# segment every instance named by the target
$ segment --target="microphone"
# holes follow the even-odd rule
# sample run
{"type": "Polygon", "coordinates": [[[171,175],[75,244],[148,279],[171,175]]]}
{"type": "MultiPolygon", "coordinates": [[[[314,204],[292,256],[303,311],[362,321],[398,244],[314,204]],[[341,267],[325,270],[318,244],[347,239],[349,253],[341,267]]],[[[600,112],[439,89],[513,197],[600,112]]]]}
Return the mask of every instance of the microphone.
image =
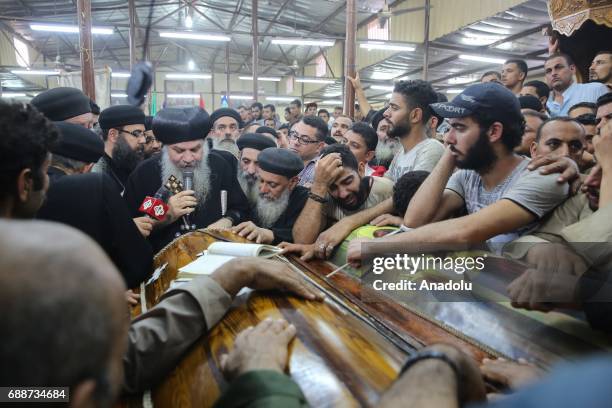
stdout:
{"type": "MultiPolygon", "coordinates": [[[[183,185],[185,190],[193,190],[193,182],[194,172],[192,168],[185,168],[183,171],[183,185]]],[[[195,230],[196,228],[195,224],[191,224],[189,214],[185,214],[183,217],[184,228],[187,230],[195,230]]]]}
{"type": "Polygon", "coordinates": [[[166,202],[169,195],[169,191],[165,186],[161,186],[154,195],[154,197],[146,196],[141,205],[139,211],[145,214],[151,218],[159,221],[163,221],[165,219],[168,209],[166,202]]]}

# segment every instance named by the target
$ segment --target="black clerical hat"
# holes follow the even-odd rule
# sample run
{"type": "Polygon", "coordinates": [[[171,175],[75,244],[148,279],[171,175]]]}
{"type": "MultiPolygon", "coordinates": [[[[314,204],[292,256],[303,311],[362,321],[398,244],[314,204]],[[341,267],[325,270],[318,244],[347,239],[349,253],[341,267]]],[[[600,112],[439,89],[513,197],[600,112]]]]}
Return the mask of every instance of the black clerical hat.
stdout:
{"type": "Polygon", "coordinates": [[[199,107],[191,107],[187,108],[164,108],[157,113],[153,120],[153,131],[157,140],[168,145],[206,138],[211,128],[211,121],[207,112],[199,107]]]}
{"type": "Polygon", "coordinates": [[[58,155],[71,159],[89,163],[97,162],[104,153],[104,144],[101,138],[94,132],[82,126],[70,123],[60,121],[54,123],[58,130],[61,136],[56,146],[52,149],[52,153],[58,155]]]}
{"type": "Polygon", "coordinates": [[[277,146],[274,140],[262,134],[254,133],[247,133],[238,138],[237,143],[238,148],[241,150],[245,148],[251,148],[257,150],[264,150],[264,149],[277,146]]]}
{"type": "Polygon", "coordinates": [[[53,121],[61,121],[87,113],[91,113],[90,98],[78,89],[67,87],[57,87],[40,93],[31,100],[30,104],[34,106],[49,119],[53,121]]]}
{"type": "Polygon", "coordinates": [[[256,133],[261,133],[259,134],[268,133],[270,134],[277,139],[279,138],[278,134],[276,130],[270,127],[264,126],[260,126],[260,127],[256,129],[256,133]]]}
{"type": "Polygon", "coordinates": [[[298,175],[304,167],[303,162],[297,154],[291,150],[273,147],[262,150],[258,156],[258,165],[261,170],[291,178],[298,175]]]}
{"type": "Polygon", "coordinates": [[[214,125],[215,121],[222,117],[226,117],[226,116],[234,118],[237,121],[239,129],[243,127],[243,123],[240,114],[236,110],[229,108],[219,108],[212,113],[210,117],[211,124],[214,125]]]}
{"type": "Polygon", "coordinates": [[[119,128],[128,125],[145,124],[145,116],[143,111],[138,107],[130,105],[117,105],[106,108],[102,111],[99,117],[99,124],[101,129],[106,130],[113,128],[119,128]]]}

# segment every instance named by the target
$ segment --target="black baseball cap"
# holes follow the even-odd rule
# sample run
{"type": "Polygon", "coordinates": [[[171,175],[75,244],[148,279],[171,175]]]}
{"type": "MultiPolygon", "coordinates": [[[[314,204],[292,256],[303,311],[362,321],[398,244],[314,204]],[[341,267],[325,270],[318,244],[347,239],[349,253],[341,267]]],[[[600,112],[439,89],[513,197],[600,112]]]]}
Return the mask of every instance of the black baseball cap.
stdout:
{"type": "Polygon", "coordinates": [[[513,123],[517,121],[522,121],[521,108],[517,97],[510,91],[501,84],[494,82],[472,84],[450,102],[438,103],[430,104],[431,109],[437,114],[444,118],[460,118],[470,116],[477,112],[481,113],[503,124],[508,123],[513,123]]]}

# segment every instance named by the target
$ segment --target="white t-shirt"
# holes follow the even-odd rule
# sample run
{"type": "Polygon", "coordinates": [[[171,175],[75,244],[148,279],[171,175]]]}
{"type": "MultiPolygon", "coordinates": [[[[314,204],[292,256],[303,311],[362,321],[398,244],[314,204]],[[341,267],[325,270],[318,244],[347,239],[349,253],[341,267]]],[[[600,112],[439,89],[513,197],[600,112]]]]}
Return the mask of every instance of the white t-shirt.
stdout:
{"type": "Polygon", "coordinates": [[[422,141],[408,151],[398,152],[391,163],[388,170],[385,174],[385,177],[389,178],[395,183],[402,176],[406,173],[412,171],[424,171],[431,172],[442,156],[444,152],[444,145],[435,139],[429,138],[422,141]]]}

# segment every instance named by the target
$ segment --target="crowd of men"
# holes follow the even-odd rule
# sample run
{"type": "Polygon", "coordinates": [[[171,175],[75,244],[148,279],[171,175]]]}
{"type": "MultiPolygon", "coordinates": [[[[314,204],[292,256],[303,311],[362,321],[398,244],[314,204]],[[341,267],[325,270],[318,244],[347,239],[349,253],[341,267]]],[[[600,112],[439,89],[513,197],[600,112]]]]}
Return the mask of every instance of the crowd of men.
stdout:
{"type": "MultiPolygon", "coordinates": [[[[148,118],[140,108],[121,104],[101,110],[77,88],[55,88],[39,94],[28,104],[0,102],[0,209],[3,220],[0,236],[0,303],[6,316],[0,357],[3,367],[0,383],[10,385],[70,385],[74,405],[109,405],[119,392],[140,392],[159,382],[176,364],[184,352],[222,317],[240,288],[289,290],[312,301],[323,297],[285,266],[269,261],[245,259],[229,262],[211,275],[170,290],[155,308],[129,323],[123,305],[138,301],[130,290],[150,277],[153,255],[186,232],[199,228],[228,229],[257,243],[274,244],[307,257],[328,258],[353,231],[366,224],[397,226],[402,232],[373,240],[351,239],[346,261],[357,267],[364,258],[364,242],[390,242],[408,251],[417,243],[457,243],[487,246],[490,251],[523,261],[533,266],[507,286],[514,307],[547,311],[569,305],[583,310],[592,327],[612,333],[611,302],[590,302],[610,280],[611,251],[583,243],[611,243],[612,233],[612,92],[612,52],[602,51],[594,57],[588,83],[575,83],[576,66],[569,55],[553,52],[545,62],[545,81],[527,81],[528,65],[519,59],[508,60],[499,71],[489,71],[450,102],[424,80],[397,81],[388,103],[377,111],[370,106],[359,77],[351,78],[360,107],[351,118],[338,106],[331,113],[313,103],[290,102],[281,119],[273,104],[220,108],[209,114],[201,108],[165,108],[148,118]],[[163,201],[168,209],[163,217],[152,216],[142,208],[149,196],[163,201]],[[568,301],[550,302],[551,291],[568,301]],[[552,263],[570,266],[553,269],[552,263]]],[[[280,406],[302,406],[306,402],[299,388],[284,374],[288,344],[297,332],[285,321],[265,321],[238,336],[234,349],[222,361],[224,374],[234,382],[218,403],[234,406],[236,400],[280,406]],[[255,383],[279,385],[257,393],[248,385],[255,383]],[[286,389],[280,396],[272,390],[286,389]]],[[[451,406],[485,398],[481,374],[468,357],[448,346],[433,346],[407,361],[402,376],[382,399],[380,405],[451,406]]],[[[493,405],[518,407],[562,388],[567,375],[493,405]]],[[[510,384],[512,363],[486,362],[481,369],[485,376],[510,384]]],[[[610,374],[612,363],[603,357],[582,367],[588,378],[610,374]]],[[[572,406],[558,395],[546,406],[572,406]]],[[[609,387],[601,387],[598,396],[609,394],[609,387]]]]}

